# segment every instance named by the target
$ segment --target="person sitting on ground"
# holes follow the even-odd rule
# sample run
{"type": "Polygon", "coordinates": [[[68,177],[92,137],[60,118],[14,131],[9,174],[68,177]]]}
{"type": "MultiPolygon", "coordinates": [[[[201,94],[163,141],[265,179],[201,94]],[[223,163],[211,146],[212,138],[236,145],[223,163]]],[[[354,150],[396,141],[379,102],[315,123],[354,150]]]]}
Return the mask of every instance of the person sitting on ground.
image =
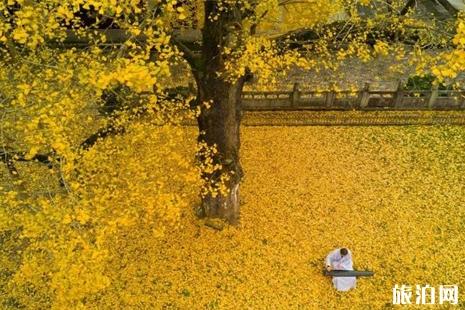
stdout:
{"type": "MultiPolygon", "coordinates": [[[[328,271],[335,270],[353,270],[353,264],[351,252],[346,248],[339,248],[330,252],[326,258],[325,262],[326,264],[326,268],[328,271]]],[[[351,289],[356,287],[356,277],[333,277],[332,281],[335,288],[339,291],[347,291],[351,289]]]]}

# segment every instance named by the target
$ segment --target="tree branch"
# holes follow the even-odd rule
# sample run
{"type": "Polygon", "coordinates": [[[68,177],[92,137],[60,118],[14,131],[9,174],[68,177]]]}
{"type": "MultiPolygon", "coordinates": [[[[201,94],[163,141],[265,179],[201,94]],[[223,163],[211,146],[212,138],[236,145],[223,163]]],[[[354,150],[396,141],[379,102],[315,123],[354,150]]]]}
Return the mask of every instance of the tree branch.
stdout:
{"type": "Polygon", "coordinates": [[[100,129],[95,133],[91,135],[87,138],[80,144],[80,148],[84,150],[87,150],[91,148],[99,139],[103,139],[109,136],[115,135],[124,134],[125,130],[125,128],[121,126],[110,125],[108,126],[100,129]]]}
{"type": "MultiPolygon", "coordinates": [[[[147,37],[144,33],[134,36],[122,29],[100,29],[96,30],[88,30],[88,33],[93,35],[96,33],[100,36],[105,36],[105,41],[97,44],[104,45],[111,45],[122,44],[131,38],[143,43],[147,41],[147,37]]],[[[181,30],[174,30],[171,37],[175,37],[178,41],[185,43],[193,43],[201,41],[202,37],[201,31],[197,29],[185,29],[181,30]]],[[[89,45],[93,43],[86,34],[86,36],[78,35],[75,31],[71,30],[67,30],[67,36],[63,42],[55,41],[52,43],[59,44],[77,46],[85,46],[89,45]]]]}
{"type": "Polygon", "coordinates": [[[200,68],[199,61],[200,63],[201,58],[199,54],[197,54],[183,43],[178,37],[174,36],[171,39],[171,40],[183,54],[184,57],[194,70],[199,70],[200,68]]]}
{"type": "Polygon", "coordinates": [[[257,28],[261,20],[268,14],[268,10],[267,10],[259,16],[251,26],[250,29],[250,33],[251,35],[255,35],[257,30],[257,28]]]}
{"type": "MultiPolygon", "coordinates": [[[[265,10],[260,16],[256,17],[254,23],[251,25],[250,29],[250,33],[251,35],[255,35],[259,24],[266,16],[269,12],[269,10],[265,10]]],[[[278,6],[282,6],[283,7],[287,5],[298,4],[303,4],[308,3],[308,1],[302,0],[282,0],[278,2],[278,6]]],[[[250,11],[255,12],[253,11],[258,4],[258,2],[253,4],[255,5],[255,6],[253,10],[250,11]]]]}
{"type": "MultiPolygon", "coordinates": [[[[424,27],[408,27],[409,32],[399,37],[398,34],[385,25],[380,25],[377,27],[371,29],[368,33],[365,21],[359,24],[351,24],[347,31],[339,31],[337,30],[346,28],[347,22],[336,21],[331,24],[325,25],[321,30],[311,29],[299,29],[272,37],[271,39],[277,42],[279,46],[286,47],[290,45],[299,46],[306,44],[310,44],[317,41],[322,38],[322,34],[329,30],[338,32],[338,34],[331,42],[333,43],[330,48],[342,48],[346,38],[349,34],[353,36],[359,34],[366,34],[366,43],[370,45],[374,44],[376,40],[380,39],[384,40],[400,42],[409,45],[413,45],[420,41],[419,34],[414,30],[428,31],[432,31],[432,29],[429,30],[424,27]],[[340,34],[344,34],[346,34],[341,38],[340,34]]],[[[450,43],[445,43],[445,45],[441,45],[441,47],[445,47],[450,43]]]]}
{"type": "Polygon", "coordinates": [[[0,150],[0,161],[5,163],[10,174],[16,177],[20,175],[19,174],[14,162],[38,162],[46,165],[50,170],[52,167],[52,162],[49,154],[37,154],[30,158],[26,158],[26,152],[19,152],[9,151],[5,150],[0,150]]]}
{"type": "Polygon", "coordinates": [[[416,4],[416,0],[408,0],[406,4],[400,12],[399,14],[401,15],[405,15],[409,10],[411,8],[416,4]]]}

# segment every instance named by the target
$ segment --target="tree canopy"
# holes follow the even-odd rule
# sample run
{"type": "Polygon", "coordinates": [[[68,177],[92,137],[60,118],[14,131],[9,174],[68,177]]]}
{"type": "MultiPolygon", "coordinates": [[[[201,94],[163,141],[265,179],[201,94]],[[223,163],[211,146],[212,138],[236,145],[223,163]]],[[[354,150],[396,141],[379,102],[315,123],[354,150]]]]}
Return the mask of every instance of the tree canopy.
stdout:
{"type": "Polygon", "coordinates": [[[144,227],[148,233],[141,238],[153,238],[177,228],[181,211],[194,209],[200,216],[219,217],[235,224],[239,216],[239,185],[243,175],[239,157],[240,101],[243,86],[252,76],[264,85],[273,83],[295,66],[314,71],[327,67],[337,70],[337,63],[349,57],[368,59],[381,55],[411,56],[419,74],[433,73],[440,82],[452,82],[465,68],[465,22],[459,17],[443,20],[425,18],[411,9],[411,1],[295,0],[234,1],[230,0],[187,1],[175,0],[125,0],[121,1],[67,0],[54,1],[9,0],[0,2],[0,158],[3,163],[0,187],[0,247],[7,248],[1,264],[6,271],[0,280],[3,303],[36,308],[66,308],[83,307],[86,298],[111,285],[103,270],[110,257],[109,244],[115,242],[134,227],[144,227]],[[177,76],[176,65],[189,65],[198,95],[186,98],[172,93],[183,77],[177,76]],[[198,141],[192,141],[185,153],[185,124],[197,120],[199,132],[198,141]],[[424,52],[432,46],[443,47],[436,54],[424,52]]]}

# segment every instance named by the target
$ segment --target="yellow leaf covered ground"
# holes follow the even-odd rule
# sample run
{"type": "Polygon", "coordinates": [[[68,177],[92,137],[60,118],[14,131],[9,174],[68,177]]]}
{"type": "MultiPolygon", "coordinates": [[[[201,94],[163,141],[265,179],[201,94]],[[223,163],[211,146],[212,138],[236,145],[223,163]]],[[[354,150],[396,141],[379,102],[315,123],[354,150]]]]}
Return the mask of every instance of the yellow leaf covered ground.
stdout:
{"type": "MultiPolygon", "coordinates": [[[[219,231],[205,226],[193,217],[191,210],[186,210],[182,219],[183,228],[158,241],[148,237],[144,231],[130,231],[116,239],[111,262],[107,271],[112,281],[108,290],[86,301],[100,309],[156,308],[176,309],[388,309],[392,307],[392,289],[395,284],[422,285],[458,284],[461,290],[465,287],[463,268],[465,264],[465,173],[465,127],[430,127],[413,126],[409,127],[245,127],[242,131],[242,158],[246,175],[242,188],[242,217],[240,226],[219,231]],[[329,279],[321,275],[322,262],[328,252],[338,246],[346,246],[353,251],[355,268],[374,270],[375,277],[358,279],[357,289],[348,293],[335,293],[329,279]]],[[[460,307],[465,307],[465,297],[460,296],[460,307]]]]}

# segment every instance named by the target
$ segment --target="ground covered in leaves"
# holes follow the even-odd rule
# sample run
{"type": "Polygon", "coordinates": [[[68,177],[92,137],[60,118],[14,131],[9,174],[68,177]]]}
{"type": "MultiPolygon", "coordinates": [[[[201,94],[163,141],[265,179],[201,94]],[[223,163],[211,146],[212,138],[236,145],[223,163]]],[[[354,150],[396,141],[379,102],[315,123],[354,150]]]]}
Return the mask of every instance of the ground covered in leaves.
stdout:
{"type": "MultiPolygon", "coordinates": [[[[465,287],[462,268],[465,264],[465,155],[465,127],[442,127],[244,127],[242,131],[242,158],[246,175],[242,188],[242,216],[240,227],[215,230],[194,219],[191,210],[186,210],[182,220],[183,229],[171,233],[159,241],[144,237],[145,231],[131,231],[117,240],[108,274],[112,279],[112,285],[102,294],[87,301],[101,309],[155,308],[176,309],[388,309],[392,307],[392,289],[395,284],[424,285],[458,284],[460,288],[465,287]],[[332,248],[346,246],[352,250],[356,269],[373,269],[375,277],[358,279],[356,290],[346,293],[335,292],[329,279],[321,274],[324,257],[332,248]]],[[[460,297],[460,307],[465,307],[465,299],[460,297]]]]}

